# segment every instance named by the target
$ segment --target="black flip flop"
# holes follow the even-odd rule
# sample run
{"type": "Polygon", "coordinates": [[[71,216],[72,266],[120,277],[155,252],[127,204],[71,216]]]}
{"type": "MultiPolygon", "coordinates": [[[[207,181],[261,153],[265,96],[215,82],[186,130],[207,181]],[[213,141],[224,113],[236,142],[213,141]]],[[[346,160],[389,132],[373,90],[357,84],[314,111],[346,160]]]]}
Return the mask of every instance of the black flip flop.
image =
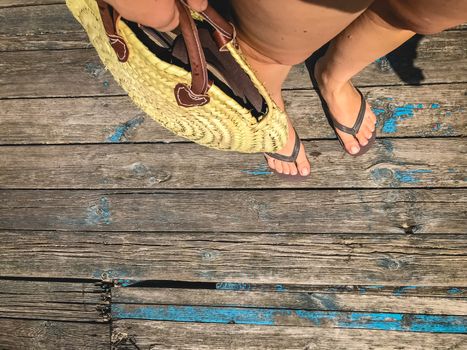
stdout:
{"type": "Polygon", "coordinates": [[[337,132],[336,128],[351,135],[356,139],[356,135],[360,128],[364,118],[366,109],[366,101],[361,91],[356,86],[355,88],[360,95],[361,101],[360,109],[353,127],[348,127],[341,124],[333,117],[328,107],[328,106],[321,93],[314,73],[317,60],[326,52],[324,47],[313,54],[307,62],[307,65],[312,83],[319,97],[324,112],[329,124],[333,129],[344,151],[350,155],[356,157],[364,154],[370,149],[375,142],[376,136],[376,127],[366,145],[359,145],[360,149],[358,153],[354,154],[348,152],[341,138],[337,132]]]}
{"type": "MultiPolygon", "coordinates": [[[[301,175],[298,169],[298,165],[296,161],[300,150],[301,141],[299,136],[297,132],[294,127],[295,139],[294,147],[292,153],[288,156],[277,153],[264,152],[263,156],[265,154],[273,158],[281,161],[290,162],[294,162],[297,168],[298,173],[295,175],[280,173],[274,169],[270,169],[275,172],[277,176],[285,180],[292,181],[304,181],[311,173],[311,169],[308,175],[301,175]]],[[[267,162],[266,155],[264,157],[267,162]]]]}

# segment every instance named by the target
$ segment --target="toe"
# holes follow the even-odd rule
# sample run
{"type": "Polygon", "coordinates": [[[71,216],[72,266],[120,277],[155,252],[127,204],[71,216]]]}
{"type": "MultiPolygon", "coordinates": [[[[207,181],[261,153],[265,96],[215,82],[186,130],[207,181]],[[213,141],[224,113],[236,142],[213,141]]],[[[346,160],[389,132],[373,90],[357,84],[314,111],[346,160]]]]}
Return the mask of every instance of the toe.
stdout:
{"type": "Polygon", "coordinates": [[[358,153],[360,149],[359,140],[357,141],[352,135],[339,131],[338,132],[339,134],[343,143],[344,143],[346,149],[350,154],[354,154],[358,153]]]}
{"type": "Polygon", "coordinates": [[[290,174],[293,175],[297,175],[298,173],[297,167],[296,167],[295,163],[291,163],[289,164],[290,174]]]}
{"type": "Polygon", "coordinates": [[[265,156],[267,160],[268,165],[271,169],[275,169],[275,167],[274,160],[270,157],[265,155],[265,156]]]}
{"type": "Polygon", "coordinates": [[[289,164],[284,162],[282,164],[283,169],[283,173],[289,175],[290,173],[290,171],[289,164]]]}
{"type": "Polygon", "coordinates": [[[372,136],[372,129],[371,131],[372,126],[370,125],[365,125],[362,132],[363,132],[364,137],[369,140],[372,136]]]}
{"type": "Polygon", "coordinates": [[[296,161],[297,165],[297,169],[299,173],[303,176],[306,176],[310,174],[310,163],[306,155],[305,149],[303,144],[301,144],[301,148],[298,156],[296,161]]]}
{"type": "Polygon", "coordinates": [[[361,131],[356,135],[356,139],[357,138],[359,144],[362,146],[366,146],[364,145],[368,144],[368,140],[365,136],[365,133],[361,131]]]}
{"type": "Polygon", "coordinates": [[[280,173],[283,173],[283,168],[282,163],[283,165],[282,161],[278,160],[274,160],[275,166],[276,171],[280,173]]]}

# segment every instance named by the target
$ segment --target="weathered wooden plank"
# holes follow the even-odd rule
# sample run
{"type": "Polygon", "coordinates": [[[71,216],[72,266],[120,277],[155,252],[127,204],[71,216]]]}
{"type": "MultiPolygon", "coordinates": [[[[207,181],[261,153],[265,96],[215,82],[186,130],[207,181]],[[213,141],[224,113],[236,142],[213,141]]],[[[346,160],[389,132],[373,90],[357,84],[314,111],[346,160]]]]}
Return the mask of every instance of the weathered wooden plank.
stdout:
{"type": "MultiPolygon", "coordinates": [[[[73,277],[115,280],[119,283],[124,283],[128,280],[162,280],[208,282],[225,282],[321,285],[377,285],[397,286],[392,295],[403,295],[404,290],[420,286],[437,286],[458,287],[448,292],[452,297],[460,296],[457,289],[467,286],[465,273],[467,262],[465,254],[467,244],[464,235],[374,235],[300,234],[230,233],[221,231],[213,233],[127,232],[105,232],[1,231],[0,275],[7,276],[73,277]]],[[[367,291],[359,288],[359,295],[367,291]]]]}
{"type": "Polygon", "coordinates": [[[406,350],[422,350],[431,349],[435,350],[460,349],[467,343],[467,336],[456,334],[438,334],[352,329],[341,329],[283,326],[242,325],[238,324],[211,324],[147,321],[132,320],[118,320],[113,323],[113,333],[112,340],[118,350],[134,350],[132,342],[143,349],[152,347],[177,350],[182,349],[217,350],[230,349],[243,349],[332,350],[337,349],[360,350],[391,350],[395,349],[406,350]]]}
{"type": "MultiPolygon", "coordinates": [[[[0,99],[0,144],[54,143],[141,142],[170,142],[187,141],[162,127],[134,106],[127,96],[113,97],[60,99],[0,99]]],[[[378,137],[458,136],[467,134],[467,126],[464,120],[466,84],[443,84],[415,87],[375,87],[362,89],[378,116],[378,137]]],[[[326,120],[317,97],[314,91],[292,90],[284,92],[287,108],[302,139],[317,138],[336,138],[326,120]]]]}
{"type": "Polygon", "coordinates": [[[325,311],[315,311],[296,309],[241,307],[184,306],[162,305],[112,304],[112,319],[135,319],[165,321],[231,324],[232,323],[240,324],[278,326],[296,326],[330,328],[357,328],[414,332],[441,333],[467,333],[467,316],[456,316],[390,313],[347,312],[325,311]]]}
{"type": "Polygon", "coordinates": [[[105,191],[65,190],[0,190],[0,229],[46,230],[137,231],[156,230],[160,231],[257,232],[348,233],[465,233],[467,217],[466,212],[466,189],[443,189],[347,190],[284,190],[280,191],[242,190],[144,190],[109,190],[105,191]]]}
{"type": "MultiPolygon", "coordinates": [[[[431,298],[435,297],[450,298],[463,298],[467,293],[467,288],[451,287],[429,286],[394,286],[372,285],[332,285],[328,286],[324,285],[278,284],[256,283],[218,282],[210,289],[233,291],[277,292],[311,293],[324,294],[336,294],[336,293],[356,296],[354,295],[383,296],[395,296],[426,297],[431,298]]],[[[113,282],[116,287],[141,285],[141,281],[131,280],[114,279],[113,282]]],[[[163,283],[163,282],[149,282],[152,287],[166,288],[173,285],[163,283]]]]}
{"type": "MultiPolygon", "coordinates": [[[[9,98],[17,97],[96,96],[122,94],[122,90],[115,82],[109,72],[105,72],[94,49],[69,49],[71,50],[22,51],[20,55],[16,52],[0,52],[0,66],[2,78],[0,86],[0,97],[9,98]]],[[[444,33],[432,41],[438,44],[428,45],[427,55],[420,55],[417,65],[421,66],[426,77],[423,83],[447,83],[464,82],[467,75],[467,56],[464,51],[467,44],[462,44],[462,40],[467,40],[464,32],[453,31],[444,33]],[[426,57],[426,63],[420,62],[421,57],[426,57]]],[[[354,80],[357,86],[366,86],[402,84],[399,78],[392,73],[378,73],[374,68],[370,67],[354,80]]],[[[310,83],[303,65],[290,75],[286,88],[310,88],[310,83]]]]}
{"type": "Polygon", "coordinates": [[[91,47],[87,35],[79,24],[63,4],[52,4],[45,6],[31,6],[7,8],[1,8],[4,5],[0,5],[0,22],[2,25],[0,29],[0,51],[52,49],[85,48],[91,47]]]}
{"type": "Polygon", "coordinates": [[[171,288],[149,288],[133,287],[131,288],[112,288],[112,305],[125,304],[135,305],[140,308],[150,305],[190,306],[243,307],[314,310],[325,311],[338,311],[351,312],[351,311],[380,313],[384,312],[395,313],[436,314],[455,315],[467,315],[467,299],[410,296],[354,294],[344,293],[288,292],[289,291],[273,292],[218,290],[200,289],[194,293],[193,289],[171,288]]]}
{"type": "Polygon", "coordinates": [[[6,318],[41,319],[48,319],[64,321],[77,321],[102,322],[106,320],[101,310],[110,305],[102,299],[106,293],[102,288],[91,283],[40,282],[38,281],[22,281],[2,280],[0,286],[0,316],[6,318]]]}
{"type": "Polygon", "coordinates": [[[41,350],[60,349],[64,350],[75,349],[79,350],[86,349],[93,349],[97,350],[109,348],[109,324],[101,324],[78,322],[68,322],[37,320],[26,320],[6,319],[0,318],[0,348],[5,350],[28,349],[41,350]]]}
{"type": "Polygon", "coordinates": [[[31,6],[41,5],[56,4],[60,4],[58,3],[64,4],[66,0],[1,0],[0,3],[0,8],[12,7],[31,6]]]}
{"type": "Polygon", "coordinates": [[[38,51],[0,52],[0,98],[11,97],[73,96],[108,95],[123,94],[123,91],[114,80],[109,73],[104,70],[94,50],[88,49],[75,50],[54,50],[38,51]]]}
{"type": "Polygon", "coordinates": [[[20,188],[43,189],[72,188],[76,189],[137,188],[263,188],[275,187],[338,188],[429,187],[465,187],[467,183],[464,175],[467,168],[467,149],[462,139],[397,139],[392,141],[383,140],[370,152],[357,160],[345,156],[338,142],[329,140],[304,142],[309,158],[312,162],[311,175],[308,181],[297,183],[284,182],[270,171],[262,155],[247,155],[232,151],[227,158],[225,152],[206,149],[194,144],[144,144],[49,146],[2,146],[0,156],[0,187],[6,189],[20,188]],[[443,149],[442,154],[426,152],[431,149],[443,149]],[[227,166],[229,170],[229,177],[223,176],[227,166]],[[199,170],[193,171],[194,163],[199,170]]]}

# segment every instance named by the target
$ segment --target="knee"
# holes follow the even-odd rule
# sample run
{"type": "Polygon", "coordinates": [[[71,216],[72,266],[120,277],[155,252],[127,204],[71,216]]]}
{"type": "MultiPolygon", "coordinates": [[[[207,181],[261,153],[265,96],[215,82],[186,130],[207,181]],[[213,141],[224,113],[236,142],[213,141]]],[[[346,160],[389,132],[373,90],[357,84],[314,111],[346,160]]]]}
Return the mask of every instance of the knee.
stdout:
{"type": "Polygon", "coordinates": [[[425,35],[438,33],[459,24],[458,20],[442,14],[434,12],[434,9],[422,9],[419,5],[415,6],[409,2],[397,0],[386,0],[382,1],[375,1],[371,7],[371,9],[375,17],[379,17],[380,21],[384,22],[388,25],[393,27],[411,31],[416,33],[425,35]]]}
{"type": "Polygon", "coordinates": [[[426,35],[439,33],[455,25],[456,24],[451,24],[446,21],[441,20],[437,21],[430,20],[429,18],[411,18],[407,19],[401,23],[402,28],[410,30],[418,34],[426,35]]]}

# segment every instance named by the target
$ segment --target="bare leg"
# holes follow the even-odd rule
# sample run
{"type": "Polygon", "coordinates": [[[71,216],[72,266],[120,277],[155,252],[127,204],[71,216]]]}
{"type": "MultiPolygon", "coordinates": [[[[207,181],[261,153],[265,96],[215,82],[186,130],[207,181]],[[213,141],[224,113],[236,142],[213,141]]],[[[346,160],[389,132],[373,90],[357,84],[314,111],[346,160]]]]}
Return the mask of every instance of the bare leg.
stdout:
{"type": "MultiPolygon", "coordinates": [[[[235,14],[235,19],[240,45],[248,61],[255,71],[258,77],[265,85],[280,108],[284,108],[281,91],[282,85],[292,65],[303,62],[308,56],[336,35],[364,11],[372,0],[354,0],[350,6],[346,0],[307,1],[299,0],[288,0],[285,7],[285,0],[233,0],[232,4],[235,14]]],[[[297,160],[298,168],[292,163],[276,160],[266,155],[270,167],[282,173],[308,175],[310,166],[302,143],[297,160]]],[[[291,126],[289,132],[289,139],[285,147],[276,153],[288,155],[292,152],[294,140],[294,134],[291,126]]]]}
{"type": "MultiPolygon", "coordinates": [[[[378,58],[383,56],[399,46],[413,36],[417,32],[432,33],[463,22],[467,16],[467,1],[450,1],[451,7],[443,2],[432,0],[377,0],[361,15],[332,41],[326,53],[316,64],[316,76],[322,93],[332,113],[341,124],[352,126],[360,104],[360,97],[351,84],[350,79],[368,65],[378,58]],[[428,6],[439,7],[440,12],[436,9],[428,6]],[[447,9],[450,13],[441,13],[447,9]]],[[[352,153],[358,152],[360,145],[365,145],[373,130],[376,119],[368,105],[365,117],[356,141],[351,135],[338,131],[348,151],[352,153]]]]}

